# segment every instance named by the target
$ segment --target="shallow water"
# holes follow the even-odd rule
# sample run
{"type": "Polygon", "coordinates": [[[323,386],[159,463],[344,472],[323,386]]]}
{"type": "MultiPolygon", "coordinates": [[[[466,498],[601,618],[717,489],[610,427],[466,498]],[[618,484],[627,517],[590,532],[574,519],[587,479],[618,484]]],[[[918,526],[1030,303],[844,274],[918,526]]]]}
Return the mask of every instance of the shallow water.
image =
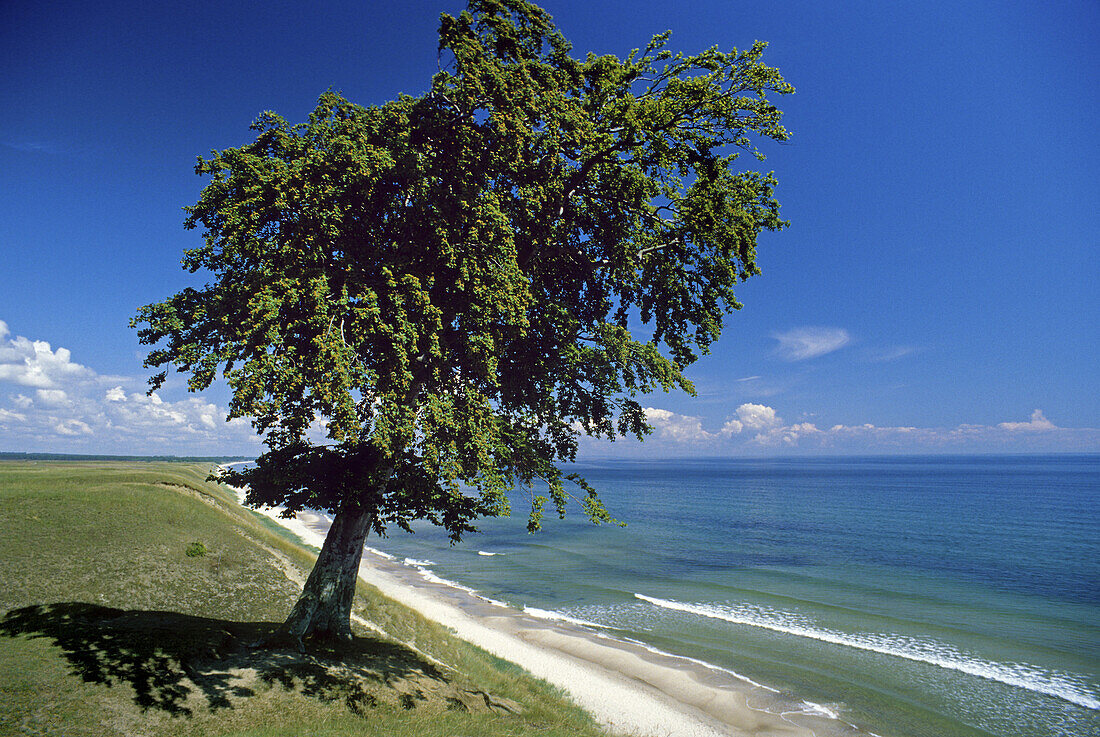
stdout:
{"type": "Polygon", "coordinates": [[[577,467],[627,527],[595,527],[579,517],[548,521],[537,535],[527,535],[518,499],[516,518],[484,521],[481,532],[452,548],[441,532],[428,526],[368,543],[415,566],[520,608],[599,624],[610,634],[717,665],[802,698],[886,737],[1018,736],[1059,737],[1100,735],[1100,456],[806,459],[613,462],[577,467]]]}

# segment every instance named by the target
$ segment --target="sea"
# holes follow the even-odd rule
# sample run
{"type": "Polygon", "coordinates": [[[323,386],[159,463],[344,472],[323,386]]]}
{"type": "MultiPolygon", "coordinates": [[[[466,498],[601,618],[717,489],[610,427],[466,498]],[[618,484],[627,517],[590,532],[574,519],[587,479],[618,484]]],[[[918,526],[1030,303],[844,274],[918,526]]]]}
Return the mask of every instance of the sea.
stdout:
{"type": "Polygon", "coordinates": [[[527,534],[522,497],[516,499],[514,517],[482,520],[478,531],[454,546],[438,528],[417,523],[411,535],[398,530],[368,541],[368,551],[389,554],[431,580],[441,580],[539,616],[569,620],[598,632],[725,669],[803,700],[809,707],[885,737],[1083,737],[1100,735],[1100,455],[722,459],[588,462],[571,468],[598,489],[607,507],[626,526],[592,525],[575,504],[565,519],[548,518],[539,533],[527,534]]]}

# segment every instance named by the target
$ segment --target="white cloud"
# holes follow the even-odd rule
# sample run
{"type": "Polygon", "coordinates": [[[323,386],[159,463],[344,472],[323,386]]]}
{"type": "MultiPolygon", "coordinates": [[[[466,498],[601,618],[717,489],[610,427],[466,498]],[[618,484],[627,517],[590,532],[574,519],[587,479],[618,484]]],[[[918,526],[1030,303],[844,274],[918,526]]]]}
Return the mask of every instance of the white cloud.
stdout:
{"type": "Polygon", "coordinates": [[[19,385],[44,389],[50,389],[73,380],[90,378],[95,375],[90,369],[72,361],[70,351],[62,347],[52,351],[50,343],[43,341],[33,341],[21,336],[9,339],[10,331],[5,322],[0,330],[0,382],[11,382],[19,385]]]}
{"type": "MultiPolygon", "coordinates": [[[[797,445],[801,440],[823,434],[813,423],[807,422],[785,425],[782,420],[775,415],[774,409],[757,405],[754,409],[754,426],[750,428],[757,432],[749,442],[754,445],[765,446],[774,446],[779,445],[792,447],[797,445]]],[[[746,428],[751,427],[745,423],[746,428]]]]}
{"type": "Polygon", "coordinates": [[[767,432],[781,425],[782,421],[776,414],[774,409],[765,405],[749,403],[744,403],[735,410],[736,417],[727,421],[719,432],[723,435],[739,434],[745,431],[767,432]]]}
{"type": "Polygon", "coordinates": [[[835,425],[818,435],[800,433],[800,438],[809,438],[823,448],[853,451],[946,452],[956,451],[1011,452],[1073,451],[1100,451],[1100,428],[1061,428],[1046,418],[1041,410],[1035,409],[1029,422],[1004,422],[993,425],[965,423],[952,427],[879,426],[869,423],[858,425],[835,425]]]}
{"type": "Polygon", "coordinates": [[[91,435],[93,432],[90,426],[79,420],[73,419],[69,419],[61,422],[55,426],[55,430],[58,434],[68,436],[87,435],[91,435]]]}
{"type": "Polygon", "coordinates": [[[26,421],[26,415],[24,414],[0,408],[0,424],[5,421],[24,422],[26,421]]]}
{"type": "Polygon", "coordinates": [[[35,389],[31,392],[9,394],[7,405],[0,399],[0,445],[3,449],[138,454],[218,455],[228,453],[251,453],[259,439],[247,421],[239,419],[226,423],[226,410],[198,395],[173,401],[136,390],[144,383],[139,379],[101,375],[74,360],[67,348],[52,349],[49,343],[12,335],[8,325],[0,320],[0,385],[4,382],[35,389]]]}
{"type": "Polygon", "coordinates": [[[1029,422],[1003,422],[998,424],[998,427],[1010,431],[1047,431],[1057,429],[1055,425],[1045,417],[1040,409],[1035,409],[1032,414],[1029,422]]]}
{"type": "Polygon", "coordinates": [[[57,407],[65,404],[68,400],[68,396],[64,390],[58,389],[37,389],[36,396],[41,403],[48,407],[57,407]]]}
{"type": "Polygon", "coordinates": [[[816,436],[822,433],[813,423],[805,422],[803,423],[798,423],[782,429],[782,442],[786,444],[791,445],[803,438],[812,437],[816,436]]]}
{"type": "Polygon", "coordinates": [[[676,414],[667,410],[647,407],[643,409],[647,420],[657,431],[659,437],[666,438],[679,442],[691,442],[708,439],[713,436],[702,428],[702,422],[700,418],[676,414]]]}
{"type": "Polygon", "coordinates": [[[758,404],[746,403],[739,406],[736,411],[737,418],[746,429],[762,431],[768,430],[782,424],[782,420],[778,418],[774,409],[768,406],[758,404]]]}
{"type": "MultiPolygon", "coordinates": [[[[666,454],[725,454],[773,452],[872,453],[881,452],[913,453],[930,452],[993,452],[1100,451],[1100,428],[1061,428],[1046,418],[1041,410],[1035,410],[1028,422],[1003,422],[995,425],[963,424],[953,427],[877,426],[871,423],[853,425],[835,424],[825,430],[810,422],[786,424],[773,407],[760,404],[746,403],[737,407],[732,417],[717,431],[707,430],[702,419],[656,408],[645,408],[647,418],[657,431],[656,437],[647,442],[656,444],[666,454]]],[[[647,452],[660,452],[651,445],[647,452]]]]}
{"type": "MultiPolygon", "coordinates": [[[[0,399],[0,448],[67,452],[156,453],[208,455],[254,452],[259,439],[245,419],[225,422],[226,410],[202,396],[189,395],[177,401],[141,391],[142,380],[102,375],[74,361],[68,350],[20,336],[13,337],[7,324],[0,320],[0,381],[29,388],[0,399]]],[[[646,416],[657,432],[651,441],[670,454],[694,452],[711,454],[765,452],[933,452],[1074,450],[1100,452],[1100,429],[1058,427],[1037,408],[1028,421],[1008,421],[993,425],[961,424],[954,428],[880,427],[870,423],[851,425],[836,424],[824,430],[809,422],[787,424],[772,406],[745,402],[736,408],[722,427],[708,431],[703,418],[678,414],[663,408],[645,408],[646,416]]],[[[794,355],[821,355],[822,346],[833,345],[830,351],[851,340],[843,330],[831,340],[788,341],[794,355]]],[[[656,449],[647,444],[641,452],[652,454],[656,449]]]]}
{"type": "Polygon", "coordinates": [[[729,419],[719,431],[719,435],[732,435],[741,433],[744,427],[740,421],[736,419],[729,419]]]}
{"type": "Polygon", "coordinates": [[[226,411],[200,397],[190,397],[174,402],[166,402],[157,392],[151,395],[135,392],[125,397],[124,401],[112,400],[102,405],[106,417],[121,435],[128,436],[148,435],[166,440],[173,437],[185,442],[192,439],[206,439],[216,435],[219,430],[231,425],[235,435],[243,428],[251,435],[251,429],[245,420],[225,423],[226,411]]]}
{"type": "Polygon", "coordinates": [[[727,421],[723,427],[716,432],[711,432],[704,429],[701,418],[679,414],[663,409],[646,407],[644,410],[647,420],[657,432],[657,437],[680,443],[711,443],[722,438],[748,431],[756,433],[760,436],[773,432],[782,427],[782,422],[773,408],[761,404],[744,403],[735,410],[736,417],[727,421]]]}
{"type": "Polygon", "coordinates": [[[787,361],[799,361],[821,356],[839,349],[851,342],[851,336],[847,331],[841,328],[825,327],[800,327],[781,333],[773,333],[773,337],[780,343],[777,349],[778,355],[787,361]]]}

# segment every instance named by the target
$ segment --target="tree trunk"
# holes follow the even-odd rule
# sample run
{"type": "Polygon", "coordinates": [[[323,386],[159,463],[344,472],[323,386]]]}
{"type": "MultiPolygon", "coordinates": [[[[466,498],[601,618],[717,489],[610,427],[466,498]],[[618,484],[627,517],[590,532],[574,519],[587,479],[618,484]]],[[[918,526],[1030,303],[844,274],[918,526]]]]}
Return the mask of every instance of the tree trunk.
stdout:
{"type": "Polygon", "coordinates": [[[350,640],[352,636],[350,624],[351,609],[365,540],[373,519],[373,513],[352,504],[346,504],[336,514],[315,565],[306,582],[302,594],[276,637],[280,639],[288,639],[300,646],[306,637],[328,640],[350,640]]]}

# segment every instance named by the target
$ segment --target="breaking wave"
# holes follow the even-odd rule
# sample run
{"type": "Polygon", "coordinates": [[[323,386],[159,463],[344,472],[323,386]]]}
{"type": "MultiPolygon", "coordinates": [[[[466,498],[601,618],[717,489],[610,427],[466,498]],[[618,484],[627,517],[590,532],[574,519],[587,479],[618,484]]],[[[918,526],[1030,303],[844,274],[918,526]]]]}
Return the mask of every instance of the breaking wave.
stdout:
{"type": "Polygon", "coordinates": [[[1047,671],[1025,663],[1003,663],[985,660],[962,652],[947,644],[895,634],[865,633],[844,633],[816,627],[812,621],[798,615],[747,604],[733,605],[686,603],[658,598],[635,593],[636,598],[656,606],[737,624],[746,625],[862,650],[906,659],[956,671],[1059,698],[1089,709],[1100,710],[1100,697],[1089,691],[1087,686],[1069,674],[1047,671]]]}

